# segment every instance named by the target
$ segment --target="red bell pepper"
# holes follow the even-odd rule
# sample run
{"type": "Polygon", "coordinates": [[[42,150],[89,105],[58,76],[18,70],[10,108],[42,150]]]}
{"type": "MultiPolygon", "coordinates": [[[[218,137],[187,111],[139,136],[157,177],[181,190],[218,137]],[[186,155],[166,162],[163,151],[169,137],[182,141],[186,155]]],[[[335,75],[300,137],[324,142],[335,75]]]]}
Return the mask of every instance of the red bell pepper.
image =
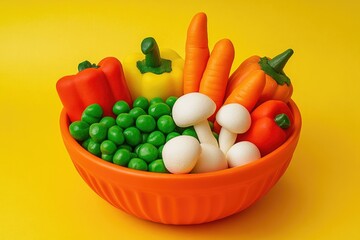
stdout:
{"type": "Polygon", "coordinates": [[[256,145],[261,152],[261,156],[265,156],[267,154],[271,152],[280,146],[286,141],[290,134],[292,130],[292,124],[294,119],[293,114],[288,106],[285,102],[278,100],[270,100],[265,102],[260,105],[251,113],[251,117],[252,121],[250,129],[246,133],[238,135],[237,141],[249,141],[256,145]]]}
{"type": "Polygon", "coordinates": [[[98,103],[103,108],[104,116],[113,116],[112,109],[113,105],[119,100],[123,100],[130,104],[132,103],[130,93],[126,83],[122,65],[119,60],[113,57],[105,58],[96,65],[87,61],[80,63],[78,68],[79,72],[75,75],[65,76],[58,80],[56,86],[59,97],[71,121],[80,120],[82,113],[87,106],[91,104],[98,103]]]}

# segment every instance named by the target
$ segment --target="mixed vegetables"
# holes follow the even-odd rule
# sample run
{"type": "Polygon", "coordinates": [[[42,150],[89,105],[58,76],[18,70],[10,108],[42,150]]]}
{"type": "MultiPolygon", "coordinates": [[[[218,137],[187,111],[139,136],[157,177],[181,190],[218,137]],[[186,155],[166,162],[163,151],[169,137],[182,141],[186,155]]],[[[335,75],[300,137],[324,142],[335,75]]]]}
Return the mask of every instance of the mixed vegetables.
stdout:
{"type": "Polygon", "coordinates": [[[150,37],[144,39],[141,44],[141,53],[130,56],[122,63],[114,57],[105,58],[98,65],[86,61],[78,65],[79,74],[62,77],[57,83],[57,91],[71,122],[69,132],[87,151],[106,161],[119,165],[139,170],[176,174],[210,172],[243,165],[256,160],[270,153],[283,144],[292,132],[293,115],[287,104],[291,98],[293,87],[289,78],[283,70],[294,50],[289,49],[273,58],[254,56],[247,59],[230,75],[235,53],[234,46],[229,39],[218,40],[211,52],[208,47],[207,24],[207,16],[203,13],[198,13],[193,17],[188,28],[185,49],[185,61],[175,52],[169,49],[160,50],[154,38],[150,37]]]}

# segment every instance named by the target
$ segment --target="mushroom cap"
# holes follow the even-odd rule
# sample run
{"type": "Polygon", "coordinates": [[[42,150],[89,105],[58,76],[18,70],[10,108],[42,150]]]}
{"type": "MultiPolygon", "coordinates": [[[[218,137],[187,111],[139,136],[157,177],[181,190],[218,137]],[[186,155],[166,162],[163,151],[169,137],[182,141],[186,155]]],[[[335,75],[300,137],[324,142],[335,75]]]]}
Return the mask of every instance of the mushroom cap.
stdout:
{"type": "Polygon", "coordinates": [[[216,109],[216,105],[214,101],[206,95],[198,92],[193,92],[184,95],[178,98],[174,105],[172,110],[172,114],[174,121],[178,126],[182,127],[186,127],[195,125],[200,122],[206,120],[214,113],[216,109]]]}
{"type": "Polygon", "coordinates": [[[200,154],[201,150],[200,144],[196,138],[190,136],[182,135],[173,138],[167,142],[164,146],[162,153],[163,161],[167,170],[172,173],[176,174],[180,174],[189,173],[194,167],[200,154]]]}
{"type": "Polygon", "coordinates": [[[251,123],[251,117],[249,112],[245,107],[240,104],[235,103],[231,103],[223,106],[220,108],[216,115],[216,122],[229,131],[238,134],[246,132],[250,127],[251,123]]]}
{"type": "Polygon", "coordinates": [[[233,145],[228,151],[226,155],[226,157],[229,167],[235,167],[244,165],[259,159],[261,158],[261,155],[259,150],[256,145],[248,141],[242,141],[233,145]]]}

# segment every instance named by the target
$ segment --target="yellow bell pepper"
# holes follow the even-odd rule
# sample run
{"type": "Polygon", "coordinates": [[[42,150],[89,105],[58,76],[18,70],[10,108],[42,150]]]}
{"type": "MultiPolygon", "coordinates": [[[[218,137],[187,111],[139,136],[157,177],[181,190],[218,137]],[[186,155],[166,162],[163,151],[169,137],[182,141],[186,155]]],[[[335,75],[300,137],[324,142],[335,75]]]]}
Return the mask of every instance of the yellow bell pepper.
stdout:
{"type": "Polygon", "coordinates": [[[142,40],[141,47],[142,53],[133,54],[124,59],[123,65],[126,81],[132,97],[132,99],[136,99],[137,97],[142,96],[151,99],[155,97],[160,97],[164,99],[170,96],[175,96],[180,97],[183,93],[183,72],[184,60],[174,51],[170,49],[163,49],[160,51],[154,38],[149,37],[142,40]]]}

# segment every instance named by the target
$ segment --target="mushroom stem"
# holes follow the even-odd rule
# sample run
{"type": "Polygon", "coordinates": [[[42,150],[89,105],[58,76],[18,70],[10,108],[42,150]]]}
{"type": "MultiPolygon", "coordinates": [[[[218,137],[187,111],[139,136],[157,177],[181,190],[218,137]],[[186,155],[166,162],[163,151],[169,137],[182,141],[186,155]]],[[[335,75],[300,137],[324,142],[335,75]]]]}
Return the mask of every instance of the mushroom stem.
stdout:
{"type": "Polygon", "coordinates": [[[211,144],[217,147],[218,147],[218,144],[216,139],[212,133],[209,124],[207,120],[203,121],[202,121],[194,125],[194,128],[196,132],[199,139],[200,143],[206,143],[211,144]]]}
{"type": "Polygon", "coordinates": [[[226,154],[227,152],[235,142],[236,140],[237,134],[232,132],[227,129],[223,127],[221,130],[219,134],[219,146],[223,153],[226,154]]]}
{"type": "Polygon", "coordinates": [[[228,168],[228,165],[227,160],[224,153],[217,147],[212,145],[212,144],[201,143],[200,145],[201,149],[201,153],[200,153],[195,166],[192,170],[192,173],[198,173],[216,171],[228,168]]]}

